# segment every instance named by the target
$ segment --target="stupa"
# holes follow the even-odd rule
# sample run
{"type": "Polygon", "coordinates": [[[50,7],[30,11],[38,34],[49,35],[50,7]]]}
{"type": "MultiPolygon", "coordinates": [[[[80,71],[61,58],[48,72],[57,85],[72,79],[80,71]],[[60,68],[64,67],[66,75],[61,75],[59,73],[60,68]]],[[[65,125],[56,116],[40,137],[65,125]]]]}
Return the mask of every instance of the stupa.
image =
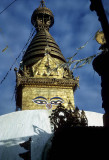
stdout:
{"type": "MultiPolygon", "coordinates": [[[[49,32],[49,28],[54,24],[54,17],[50,9],[46,8],[44,1],[42,0],[40,6],[33,13],[31,20],[37,32],[30,44],[23,57],[22,60],[23,63],[20,66],[18,71],[16,69],[16,110],[22,110],[4,115],[0,117],[0,160],[21,160],[22,157],[25,157],[22,159],[37,160],[46,160],[46,155],[51,137],[53,134],[51,130],[51,126],[49,117],[53,108],[60,106],[57,104],[61,103],[67,108],[72,107],[73,110],[75,108],[74,99],[74,92],[77,87],[79,82],[79,78],[74,78],[71,72],[67,66],[66,61],[59,48],[55,41],[49,32]],[[29,142],[29,147],[24,145],[29,142]]],[[[103,114],[97,113],[89,112],[85,111],[88,122],[88,126],[103,126],[102,119],[103,114]]],[[[76,140],[75,136],[72,135],[73,140],[76,140]]],[[[80,138],[81,134],[82,133],[78,132],[80,138]]],[[[73,146],[77,149],[75,146],[73,141],[73,146]]],[[[85,147],[81,146],[80,149],[85,147]]],[[[80,141],[77,145],[79,144],[81,145],[80,141]]]]}
{"type": "Polygon", "coordinates": [[[17,83],[16,90],[17,88],[16,97],[16,110],[24,110],[45,109],[52,109],[56,108],[59,103],[63,103],[63,105],[67,108],[70,104],[74,110],[75,106],[74,101],[74,92],[77,87],[79,83],[79,78],[74,78],[72,73],[69,69],[66,64],[66,61],[59,47],[49,32],[50,27],[52,27],[54,23],[54,17],[50,9],[49,9],[45,6],[45,2],[42,0],[39,7],[33,12],[31,19],[31,21],[33,25],[36,29],[36,34],[32,40],[25,53],[22,59],[22,63],[20,67],[18,72],[16,74],[16,79],[17,83]]]}

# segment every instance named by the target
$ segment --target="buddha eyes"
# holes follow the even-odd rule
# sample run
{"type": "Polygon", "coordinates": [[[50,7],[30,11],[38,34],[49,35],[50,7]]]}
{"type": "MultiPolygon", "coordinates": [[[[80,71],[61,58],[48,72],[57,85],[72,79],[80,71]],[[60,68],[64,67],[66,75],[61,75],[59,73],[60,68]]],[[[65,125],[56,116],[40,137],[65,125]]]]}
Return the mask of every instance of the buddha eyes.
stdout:
{"type": "Polygon", "coordinates": [[[41,96],[40,96],[38,97],[37,97],[32,100],[34,103],[41,104],[50,104],[57,105],[63,103],[64,101],[62,98],[58,97],[54,97],[50,99],[50,102],[48,102],[46,98],[41,96]]]}
{"type": "Polygon", "coordinates": [[[52,104],[57,105],[65,102],[64,101],[62,98],[58,97],[54,97],[50,99],[51,103],[52,104]]]}
{"type": "MultiPolygon", "coordinates": [[[[41,100],[33,100],[34,103],[41,104],[47,104],[47,101],[41,100]]],[[[57,101],[51,101],[51,104],[57,105],[63,103],[63,101],[59,100],[55,100],[57,101]]]]}
{"type": "Polygon", "coordinates": [[[34,103],[41,104],[47,104],[47,101],[41,100],[33,100],[34,103]]]}
{"type": "Polygon", "coordinates": [[[61,100],[57,100],[55,101],[51,101],[51,104],[57,105],[63,103],[63,101],[61,100]]]}
{"type": "Polygon", "coordinates": [[[47,104],[47,99],[44,97],[41,96],[37,97],[32,100],[34,103],[41,104],[47,104]]]}

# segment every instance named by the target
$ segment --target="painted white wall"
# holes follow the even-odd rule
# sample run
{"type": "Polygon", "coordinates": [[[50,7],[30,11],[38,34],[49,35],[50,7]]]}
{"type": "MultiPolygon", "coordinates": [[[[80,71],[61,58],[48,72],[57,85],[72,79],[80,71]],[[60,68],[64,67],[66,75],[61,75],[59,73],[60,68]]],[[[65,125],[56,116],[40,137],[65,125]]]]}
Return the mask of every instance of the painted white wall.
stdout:
{"type": "Polygon", "coordinates": [[[22,153],[26,151],[21,147],[18,144],[28,140],[30,136],[31,137],[32,137],[31,149],[32,155],[32,160],[39,160],[41,156],[44,146],[51,135],[51,131],[49,118],[49,112],[48,112],[45,110],[29,110],[24,111],[20,111],[0,116],[0,160],[18,160],[22,159],[17,155],[20,153],[22,153]]]}
{"type": "MultiPolygon", "coordinates": [[[[1,116],[0,117],[0,160],[21,160],[21,159],[18,154],[21,153],[26,152],[26,150],[19,146],[19,143],[21,143],[26,141],[30,138],[28,137],[32,137],[31,150],[32,156],[31,154],[32,160],[40,160],[41,158],[44,147],[49,138],[50,138],[51,134],[50,120],[49,119],[50,111],[44,110],[27,110],[25,111],[21,111],[15,112],[1,116]]],[[[103,115],[99,113],[90,112],[86,111],[86,115],[88,119],[88,125],[91,126],[103,126],[103,124],[102,119],[103,115]]]]}
{"type": "Polygon", "coordinates": [[[89,111],[85,111],[86,116],[88,120],[88,126],[103,126],[103,114],[89,111]]]}

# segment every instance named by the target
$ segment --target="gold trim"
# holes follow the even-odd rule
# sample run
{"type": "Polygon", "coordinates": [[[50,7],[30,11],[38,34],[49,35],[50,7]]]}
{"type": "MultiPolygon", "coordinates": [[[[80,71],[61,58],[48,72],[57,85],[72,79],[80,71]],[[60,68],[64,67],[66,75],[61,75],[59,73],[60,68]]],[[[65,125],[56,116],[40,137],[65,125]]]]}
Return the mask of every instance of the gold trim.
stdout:
{"type": "Polygon", "coordinates": [[[50,78],[52,79],[48,78],[30,78],[21,77],[17,78],[17,86],[21,85],[24,86],[43,86],[44,88],[51,87],[51,86],[56,87],[56,85],[59,89],[59,87],[63,87],[67,88],[69,87],[74,89],[75,87],[79,85],[79,80],[67,79],[58,79],[52,78],[54,79],[50,78]]]}

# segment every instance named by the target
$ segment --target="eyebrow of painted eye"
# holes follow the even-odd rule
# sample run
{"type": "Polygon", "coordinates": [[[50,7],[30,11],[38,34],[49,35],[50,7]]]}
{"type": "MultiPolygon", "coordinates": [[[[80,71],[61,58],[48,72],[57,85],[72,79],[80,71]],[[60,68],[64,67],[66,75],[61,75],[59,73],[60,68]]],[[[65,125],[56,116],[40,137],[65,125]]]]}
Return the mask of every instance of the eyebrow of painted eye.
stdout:
{"type": "Polygon", "coordinates": [[[63,101],[63,99],[59,97],[54,97],[49,100],[55,99],[59,99],[63,101]]]}
{"type": "Polygon", "coordinates": [[[36,100],[41,98],[47,100],[46,98],[42,96],[39,96],[35,98],[32,100],[36,100]]]}

